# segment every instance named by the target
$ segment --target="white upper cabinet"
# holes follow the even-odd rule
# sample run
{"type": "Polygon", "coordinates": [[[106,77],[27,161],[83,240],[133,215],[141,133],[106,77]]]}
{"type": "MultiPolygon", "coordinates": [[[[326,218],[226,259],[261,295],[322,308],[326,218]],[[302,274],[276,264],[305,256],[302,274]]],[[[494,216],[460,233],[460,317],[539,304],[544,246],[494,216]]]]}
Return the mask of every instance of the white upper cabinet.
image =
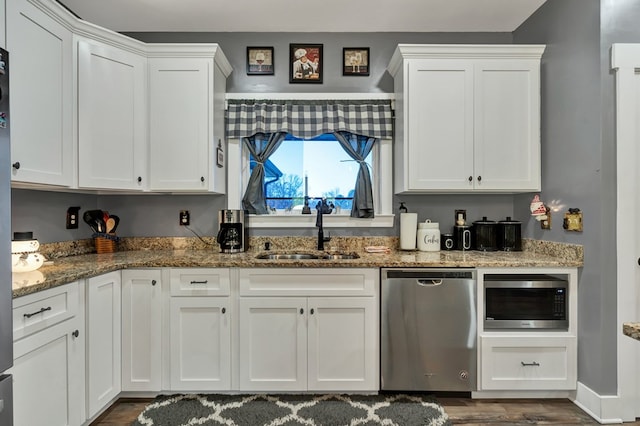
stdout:
{"type": "Polygon", "coordinates": [[[161,45],[150,45],[149,72],[150,183],[150,189],[162,191],[180,191],[224,193],[226,188],[224,167],[219,167],[217,160],[218,141],[224,151],[224,100],[226,89],[226,79],[231,69],[222,52],[217,47],[204,52],[194,45],[184,45],[172,54],[161,45]]]}
{"type": "MultiPolygon", "coordinates": [[[[73,186],[73,75],[72,34],[71,30],[25,0],[6,0],[6,43],[10,56],[11,149],[12,181],[17,182],[54,185],[66,187],[73,186]]],[[[58,5],[59,13],[64,14],[64,10],[58,5]]]]}
{"type": "Polygon", "coordinates": [[[527,192],[540,190],[540,58],[545,46],[517,45],[398,45],[387,70],[394,78],[396,102],[396,138],[394,142],[395,172],[395,193],[464,192],[527,192]]]}
{"type": "Polygon", "coordinates": [[[78,40],[78,186],[82,188],[138,190],[144,189],[147,184],[146,168],[147,160],[146,109],[146,58],[138,54],[120,48],[89,40],[78,40]]]}

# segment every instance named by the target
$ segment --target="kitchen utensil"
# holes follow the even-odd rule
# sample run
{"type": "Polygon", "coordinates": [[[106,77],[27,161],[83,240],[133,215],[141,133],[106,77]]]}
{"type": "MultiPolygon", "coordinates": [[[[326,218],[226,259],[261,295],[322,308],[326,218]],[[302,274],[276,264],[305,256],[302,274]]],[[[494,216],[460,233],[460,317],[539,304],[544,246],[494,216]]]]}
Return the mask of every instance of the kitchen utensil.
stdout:
{"type": "Polygon", "coordinates": [[[473,222],[473,233],[475,244],[475,249],[482,251],[493,251],[497,250],[497,222],[489,220],[484,216],[481,220],[473,222]]]}
{"type": "Polygon", "coordinates": [[[83,220],[89,225],[92,230],[96,233],[98,232],[97,225],[97,224],[94,219],[90,212],[91,211],[86,211],[83,215],[83,220]]]}
{"type": "Polygon", "coordinates": [[[116,215],[110,215],[109,218],[114,220],[114,224],[112,229],[107,231],[109,233],[115,233],[116,230],[120,221],[120,218],[116,215]]]}
{"type": "Polygon", "coordinates": [[[521,228],[521,222],[513,220],[509,217],[506,217],[506,220],[498,221],[497,242],[498,250],[509,251],[522,251],[521,228]]]}
{"type": "Polygon", "coordinates": [[[104,218],[104,211],[95,209],[97,210],[89,210],[84,213],[83,218],[95,232],[100,233],[104,233],[106,230],[106,226],[104,218]]]}
{"type": "Polygon", "coordinates": [[[106,232],[108,233],[112,233],[116,223],[115,219],[113,217],[109,217],[106,221],[106,232]]]}

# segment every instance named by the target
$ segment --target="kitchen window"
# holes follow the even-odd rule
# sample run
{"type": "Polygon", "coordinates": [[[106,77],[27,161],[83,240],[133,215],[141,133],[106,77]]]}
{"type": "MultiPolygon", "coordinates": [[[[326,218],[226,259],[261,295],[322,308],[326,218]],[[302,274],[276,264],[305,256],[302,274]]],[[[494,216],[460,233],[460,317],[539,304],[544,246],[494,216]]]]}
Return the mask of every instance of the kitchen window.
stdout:
{"type": "MultiPolygon", "coordinates": [[[[260,112],[261,116],[256,120],[260,126],[257,131],[245,122],[235,125],[236,130],[230,130],[229,122],[237,120],[230,111],[227,118],[228,156],[228,208],[241,208],[252,170],[257,164],[250,151],[264,159],[264,148],[268,138],[278,139],[278,143],[262,163],[264,170],[263,188],[268,209],[256,210],[259,214],[250,214],[249,227],[315,227],[315,206],[320,197],[324,197],[336,207],[330,215],[325,216],[325,227],[393,227],[392,200],[392,186],[391,117],[390,100],[374,100],[375,107],[361,106],[345,107],[349,100],[338,100],[339,108],[334,105],[334,101],[320,101],[331,103],[326,112],[314,101],[296,100],[292,106],[290,101],[281,101],[278,107],[260,112]],[[343,147],[348,140],[347,148],[356,146],[360,149],[367,139],[371,151],[364,160],[371,182],[374,215],[364,216],[360,202],[354,218],[350,216],[356,177],[361,169],[360,162],[353,159],[354,152],[348,154],[343,147]],[[277,123],[278,129],[272,133],[262,132],[276,116],[285,118],[277,123]],[[367,108],[374,111],[372,117],[361,112],[367,108]],[[319,120],[318,110],[329,119],[319,120]],[[361,134],[379,132],[370,138],[361,134]],[[309,209],[305,209],[305,195],[307,195],[309,209]],[[302,215],[303,209],[312,213],[302,215]],[[253,135],[241,136],[242,132],[253,135]]],[[[251,116],[252,112],[250,105],[235,116],[251,116]]],[[[252,188],[260,187],[254,176],[252,188]]],[[[356,105],[368,104],[367,100],[359,100],[356,105]]]]}

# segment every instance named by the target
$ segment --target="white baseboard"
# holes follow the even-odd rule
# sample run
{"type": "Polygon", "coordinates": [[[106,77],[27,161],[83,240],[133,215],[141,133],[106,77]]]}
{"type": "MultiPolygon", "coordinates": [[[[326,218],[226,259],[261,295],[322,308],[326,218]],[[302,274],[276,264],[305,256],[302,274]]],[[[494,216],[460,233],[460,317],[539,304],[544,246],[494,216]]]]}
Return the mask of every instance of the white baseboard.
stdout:
{"type": "Polygon", "coordinates": [[[576,395],[575,404],[601,424],[616,424],[623,423],[623,419],[620,418],[621,408],[620,406],[621,402],[620,398],[616,395],[611,396],[607,395],[603,396],[598,394],[594,391],[578,381],[576,395]]]}

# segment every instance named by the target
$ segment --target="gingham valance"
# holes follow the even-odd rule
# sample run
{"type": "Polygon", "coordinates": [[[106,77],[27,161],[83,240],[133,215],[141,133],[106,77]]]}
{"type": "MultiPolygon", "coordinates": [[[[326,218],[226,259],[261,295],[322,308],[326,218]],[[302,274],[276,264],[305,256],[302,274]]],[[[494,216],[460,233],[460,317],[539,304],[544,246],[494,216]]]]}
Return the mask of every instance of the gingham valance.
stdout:
{"type": "Polygon", "coordinates": [[[343,131],[379,139],[388,139],[392,137],[393,125],[391,105],[389,100],[351,101],[342,100],[338,101],[295,101],[229,100],[227,112],[227,138],[234,138],[248,137],[257,133],[265,133],[286,132],[301,138],[310,138],[322,134],[343,131]]]}

